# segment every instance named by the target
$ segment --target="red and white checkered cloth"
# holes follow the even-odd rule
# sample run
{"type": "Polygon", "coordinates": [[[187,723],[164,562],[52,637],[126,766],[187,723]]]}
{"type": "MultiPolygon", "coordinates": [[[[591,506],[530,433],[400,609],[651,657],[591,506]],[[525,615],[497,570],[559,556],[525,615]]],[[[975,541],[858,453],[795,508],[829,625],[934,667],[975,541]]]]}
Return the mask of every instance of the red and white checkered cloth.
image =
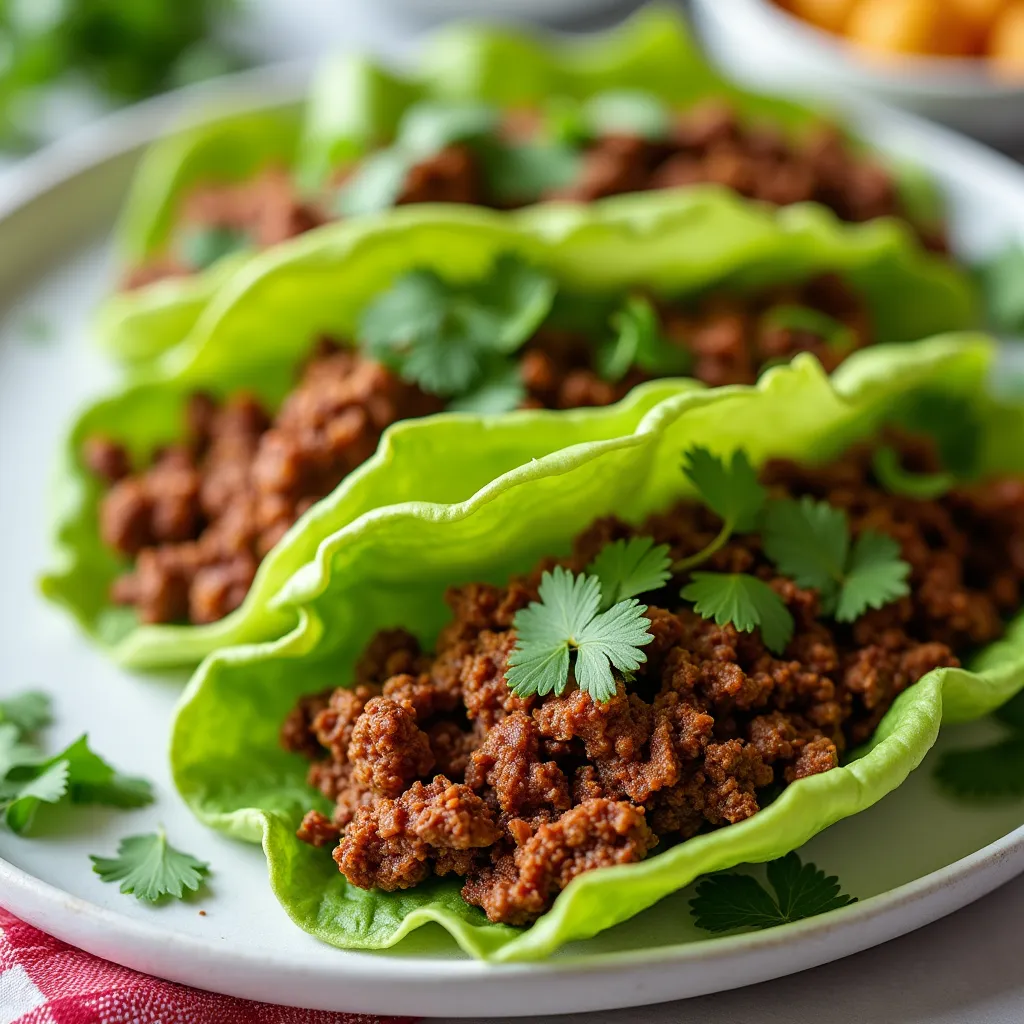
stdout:
{"type": "Polygon", "coordinates": [[[381,1024],[407,1022],[412,1018],[381,1018],[368,1015],[282,1008],[205,992],[141,974],[74,948],[34,928],[0,908],[0,1024],[381,1024]]]}

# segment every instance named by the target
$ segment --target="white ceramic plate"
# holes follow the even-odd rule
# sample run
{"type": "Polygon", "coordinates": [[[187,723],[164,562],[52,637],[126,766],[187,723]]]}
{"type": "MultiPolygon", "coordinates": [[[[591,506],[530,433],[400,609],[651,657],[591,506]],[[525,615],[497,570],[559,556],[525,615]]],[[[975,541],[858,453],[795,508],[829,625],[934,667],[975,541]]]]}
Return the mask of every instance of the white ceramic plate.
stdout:
{"type": "MultiPolygon", "coordinates": [[[[130,812],[72,808],[58,823],[44,814],[32,839],[0,833],[0,903],[31,922],[80,947],[135,968],[200,987],[275,1002],[345,1010],[475,1017],[542,1014],[630,1006],[712,992],[781,976],[864,949],[941,917],[990,891],[1024,869],[1024,802],[985,808],[956,805],[935,789],[928,761],[901,789],[874,808],[818,836],[802,853],[839,878],[862,901],[836,913],[775,930],[712,940],[692,928],[685,891],[590,942],[565,949],[544,964],[492,967],[426,947],[418,936],[386,955],[350,954],[321,945],[292,926],[269,892],[261,852],[209,832],[192,819],[171,788],[164,756],[165,734],[181,680],[132,676],[111,666],[35,593],[35,578],[48,557],[45,517],[47,482],[55,451],[74,408],[113,380],[113,374],[87,341],[89,311],[113,279],[104,236],[124,188],[133,151],[164,123],[171,109],[166,102],[124,115],[23,165],[0,206],[0,295],[7,295],[0,344],[0,694],[38,686],[54,693],[58,718],[46,740],[54,751],[86,728],[96,748],[122,769],[155,779],[158,799],[153,807],[130,812]],[[152,829],[161,821],[175,844],[211,862],[215,871],[202,898],[157,908],[144,906],[91,874],[88,853],[112,853],[120,837],[152,829]],[[28,324],[37,316],[49,323],[53,338],[35,342],[28,324]]],[[[915,120],[866,106],[854,112],[864,132],[884,148],[930,166],[948,191],[959,251],[978,255],[1012,235],[1024,237],[1024,172],[995,154],[915,120]]],[[[941,744],[966,745],[994,735],[991,722],[944,732],[941,744]]],[[[296,85],[288,75],[269,81],[249,78],[275,95],[296,85]]]]}

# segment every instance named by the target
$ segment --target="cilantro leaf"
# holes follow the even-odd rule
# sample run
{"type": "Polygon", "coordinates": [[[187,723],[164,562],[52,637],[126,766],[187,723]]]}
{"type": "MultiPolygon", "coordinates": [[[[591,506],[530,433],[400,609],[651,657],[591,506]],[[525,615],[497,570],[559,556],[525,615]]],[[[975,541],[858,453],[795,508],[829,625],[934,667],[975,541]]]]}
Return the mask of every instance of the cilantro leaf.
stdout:
{"type": "Polygon", "coordinates": [[[532,336],[551,310],[558,284],[551,275],[509,253],[503,253],[496,260],[488,276],[466,290],[470,300],[482,308],[493,321],[494,338],[492,344],[499,352],[508,353],[516,351],[532,336]]]}
{"type": "Polygon", "coordinates": [[[762,542],[765,553],[775,564],[780,574],[791,578],[799,587],[817,589],[821,597],[822,609],[829,610],[834,606],[849,554],[850,536],[845,512],[806,496],[799,500],[774,500],[768,503],[765,511],[762,542]]]}
{"type": "Polygon", "coordinates": [[[892,420],[912,432],[927,434],[935,440],[944,467],[959,478],[969,478],[977,474],[984,431],[975,403],[962,396],[934,391],[919,391],[903,401],[892,420]]]}
{"type": "Polygon", "coordinates": [[[56,804],[67,794],[70,766],[66,759],[42,764],[39,770],[22,781],[6,780],[0,785],[0,807],[3,811],[6,824],[14,833],[23,834],[31,825],[41,803],[56,804]]]}
{"type": "Polygon", "coordinates": [[[124,808],[144,806],[154,800],[150,784],[143,779],[122,775],[91,749],[84,734],[58,754],[48,759],[25,759],[8,767],[0,787],[0,809],[4,810],[7,823],[13,830],[23,833],[30,825],[41,802],[56,803],[66,796],[75,804],[101,804],[124,808]]]}
{"type": "Polygon", "coordinates": [[[578,687],[597,701],[607,701],[616,694],[616,684],[611,670],[612,666],[625,674],[634,673],[647,658],[640,648],[653,641],[654,637],[649,631],[650,621],[645,616],[646,606],[632,598],[617,603],[588,622],[577,638],[575,674],[578,687]]]}
{"type": "Polygon", "coordinates": [[[137,899],[156,903],[168,897],[183,898],[186,890],[197,891],[209,873],[209,865],[171,846],[168,842],[164,830],[160,829],[157,833],[127,837],[120,842],[116,857],[109,858],[92,855],[93,869],[104,882],[121,882],[120,893],[135,895],[137,899]]]}
{"type": "Polygon", "coordinates": [[[483,103],[468,101],[427,101],[414,104],[403,117],[396,132],[396,145],[420,160],[432,157],[450,145],[495,135],[500,127],[501,116],[497,108],[483,103]]]}
{"type": "Polygon", "coordinates": [[[856,902],[856,898],[843,894],[837,877],[827,875],[811,863],[803,864],[796,852],[768,863],[766,873],[774,895],[752,876],[733,872],[710,875],[699,883],[690,905],[697,926],[710,932],[726,932],[742,928],[763,929],[801,920],[847,906],[856,902]]]}
{"type": "Polygon", "coordinates": [[[978,275],[985,300],[986,309],[991,325],[995,330],[1013,334],[1024,331],[1024,292],[1021,287],[1021,282],[1024,278],[1024,246],[1014,242],[978,268],[978,275]]]}
{"type": "Polygon", "coordinates": [[[624,90],[611,90],[595,95],[583,105],[584,121],[592,136],[623,134],[633,136],[640,136],[653,141],[658,141],[667,137],[671,130],[673,118],[669,105],[648,91],[624,90]]]}
{"type": "Polygon", "coordinates": [[[878,609],[908,594],[910,589],[907,580],[911,566],[900,558],[901,550],[899,544],[889,536],[870,530],[862,532],[854,544],[846,569],[845,579],[840,592],[835,618],[841,622],[853,622],[868,608],[878,609]]]}
{"type": "Polygon", "coordinates": [[[607,608],[623,600],[646,592],[660,589],[669,579],[671,562],[668,556],[669,549],[667,545],[655,545],[651,537],[632,537],[627,540],[619,540],[606,544],[587,567],[586,574],[598,577],[602,596],[602,607],[607,608]]]}
{"type": "Polygon", "coordinates": [[[1024,797],[1024,735],[1017,734],[991,745],[978,748],[954,750],[942,753],[934,770],[934,776],[941,787],[955,797],[967,800],[1008,800],[1024,797]]]}
{"type": "Polygon", "coordinates": [[[494,107],[476,103],[432,101],[418,103],[408,110],[399,124],[394,144],[365,156],[338,190],[333,203],[335,213],[342,217],[361,215],[389,209],[397,203],[413,166],[436,155],[451,144],[478,140],[496,133],[500,118],[494,107]]]}
{"type": "Polygon", "coordinates": [[[874,453],[872,465],[874,476],[889,493],[925,500],[933,500],[948,492],[956,483],[956,476],[947,472],[925,474],[913,473],[902,466],[898,453],[892,446],[885,445],[878,448],[874,453]]]}
{"type": "Polygon", "coordinates": [[[766,491],[757,479],[757,473],[744,450],[735,449],[728,464],[720,457],[711,453],[706,447],[697,446],[688,449],[684,456],[683,472],[697,490],[702,501],[729,526],[731,531],[745,532],[753,529],[765,503],[766,491]]]}
{"type": "Polygon", "coordinates": [[[521,407],[527,395],[519,367],[516,363],[505,360],[496,360],[484,373],[482,380],[474,388],[449,402],[447,407],[449,411],[464,412],[492,415],[513,411],[521,407]]]}
{"type": "Polygon", "coordinates": [[[550,276],[510,255],[499,257],[487,279],[466,285],[447,282],[429,270],[414,270],[399,277],[390,288],[377,296],[363,311],[358,330],[366,354],[382,362],[427,392],[447,397],[465,394],[481,385],[495,354],[512,353],[532,335],[550,310],[557,286],[550,276]]]}
{"type": "Polygon", "coordinates": [[[750,632],[759,627],[764,645],[775,653],[782,654],[793,635],[794,623],[792,616],[782,599],[769,585],[756,577],[745,574],[734,574],[694,572],[690,583],[680,592],[683,599],[694,603],[695,611],[705,619],[712,618],[719,625],[731,624],[739,631],[750,632]]]}
{"type": "Polygon", "coordinates": [[[513,624],[517,634],[516,644],[509,656],[505,679],[510,689],[520,697],[535,694],[564,693],[570,673],[570,651],[576,651],[575,671],[577,686],[596,700],[608,700],[616,691],[611,665],[623,672],[633,672],[647,659],[640,648],[654,639],[648,630],[649,622],[643,615],[646,608],[634,599],[622,601],[600,614],[601,592],[599,578],[582,574],[576,575],[557,565],[552,571],[543,574],[539,592],[540,600],[517,612],[513,624]]]}
{"type": "Polygon", "coordinates": [[[226,256],[250,247],[250,238],[244,230],[225,225],[189,225],[183,232],[179,245],[181,256],[188,266],[197,270],[206,269],[226,256]]]}
{"type": "Polygon", "coordinates": [[[657,314],[649,301],[641,296],[629,296],[620,310],[611,316],[611,325],[617,334],[601,345],[597,353],[597,365],[602,378],[612,381],[620,380],[634,365],[650,373],[660,376],[670,376],[686,373],[692,365],[692,356],[688,350],[673,343],[662,334],[657,314]]]}
{"type": "Polygon", "coordinates": [[[0,722],[0,784],[14,768],[37,764],[45,759],[34,745],[22,743],[23,735],[17,725],[12,722],[0,722]]]}
{"type": "Polygon", "coordinates": [[[802,305],[781,304],[772,307],[763,316],[761,322],[763,327],[778,328],[812,334],[820,338],[830,347],[842,350],[854,348],[856,344],[856,336],[849,326],[821,311],[802,305]]]}
{"type": "Polygon", "coordinates": [[[417,161],[413,155],[397,147],[388,147],[366,156],[338,189],[332,204],[335,215],[342,218],[379,212],[393,207],[401,196],[410,170],[417,161]]]}
{"type": "Polygon", "coordinates": [[[582,156],[576,148],[557,141],[513,144],[495,139],[479,147],[489,191],[500,204],[510,205],[525,204],[538,201],[549,191],[565,188],[578,178],[582,167],[582,156]]]}
{"type": "Polygon", "coordinates": [[[10,723],[16,728],[20,736],[33,733],[49,724],[52,720],[51,701],[46,694],[36,691],[30,691],[5,699],[0,699],[0,723],[10,723]]]}
{"type": "Polygon", "coordinates": [[[867,529],[859,536],[851,549],[849,528],[845,512],[806,496],[799,501],[783,500],[769,502],[765,512],[762,542],[764,550],[782,575],[790,577],[799,587],[818,589],[823,612],[834,615],[838,621],[853,622],[868,608],[878,608],[910,592],[906,581],[911,567],[900,558],[900,546],[888,536],[867,529]]]}
{"type": "Polygon", "coordinates": [[[1013,728],[1024,731],[1024,690],[998,708],[994,713],[995,717],[1013,728]]]}

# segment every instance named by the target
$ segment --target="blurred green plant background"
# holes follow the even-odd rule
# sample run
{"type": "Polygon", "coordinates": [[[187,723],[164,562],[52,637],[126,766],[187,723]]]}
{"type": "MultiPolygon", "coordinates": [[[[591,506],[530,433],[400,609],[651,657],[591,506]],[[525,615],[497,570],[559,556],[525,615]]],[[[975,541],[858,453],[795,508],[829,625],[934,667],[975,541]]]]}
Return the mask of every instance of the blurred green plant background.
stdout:
{"type": "Polygon", "coordinates": [[[54,97],[65,106],[88,106],[98,111],[135,101],[173,87],[236,69],[246,63],[243,55],[223,41],[219,30],[236,10],[236,0],[0,0],[0,150],[25,150],[55,134],[54,97]]]}

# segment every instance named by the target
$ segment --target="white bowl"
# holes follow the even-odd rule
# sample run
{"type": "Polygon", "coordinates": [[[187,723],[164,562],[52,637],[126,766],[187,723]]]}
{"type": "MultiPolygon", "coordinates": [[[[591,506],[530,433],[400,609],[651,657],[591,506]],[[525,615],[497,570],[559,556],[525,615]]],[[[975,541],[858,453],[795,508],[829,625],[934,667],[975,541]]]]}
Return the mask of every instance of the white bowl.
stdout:
{"type": "Polygon", "coordinates": [[[843,41],[802,21],[766,0],[692,0],[698,26],[711,54],[730,75],[756,86],[820,96],[861,93],[941,122],[993,144],[1008,147],[1024,143],[1024,84],[1002,83],[987,74],[982,59],[908,56],[889,66],[867,62],[843,41]]]}

